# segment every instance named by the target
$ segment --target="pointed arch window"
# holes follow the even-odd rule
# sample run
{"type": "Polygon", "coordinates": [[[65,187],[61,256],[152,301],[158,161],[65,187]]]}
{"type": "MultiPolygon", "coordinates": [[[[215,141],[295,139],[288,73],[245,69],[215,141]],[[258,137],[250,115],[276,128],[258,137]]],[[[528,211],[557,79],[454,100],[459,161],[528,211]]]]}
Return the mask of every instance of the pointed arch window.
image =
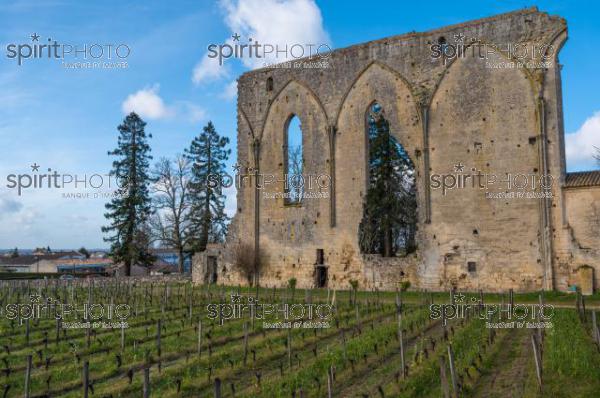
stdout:
{"type": "Polygon", "coordinates": [[[386,257],[409,254],[416,249],[415,240],[417,213],[415,174],[414,165],[403,146],[395,139],[390,130],[390,123],[386,118],[384,110],[379,103],[375,102],[369,106],[366,114],[367,168],[367,194],[364,202],[363,217],[359,227],[359,245],[363,253],[374,254],[380,254],[386,257]]]}
{"type": "Polygon", "coordinates": [[[303,171],[304,167],[303,146],[303,137],[300,119],[295,115],[291,115],[286,124],[285,133],[285,137],[284,156],[285,160],[284,164],[285,196],[285,200],[286,204],[301,204],[304,191],[304,182],[303,171]]]}

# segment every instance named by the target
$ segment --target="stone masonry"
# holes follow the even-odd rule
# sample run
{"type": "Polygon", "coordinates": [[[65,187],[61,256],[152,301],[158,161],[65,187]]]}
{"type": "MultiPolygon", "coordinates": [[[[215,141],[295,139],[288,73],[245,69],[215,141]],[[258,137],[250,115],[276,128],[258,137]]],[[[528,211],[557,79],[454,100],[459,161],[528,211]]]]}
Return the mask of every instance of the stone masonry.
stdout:
{"type": "Polygon", "coordinates": [[[531,8],[421,33],[404,34],[333,51],[327,59],[328,67],[306,67],[303,59],[285,67],[259,69],[243,74],[238,81],[238,161],[243,176],[276,176],[273,183],[240,185],[237,195],[237,210],[225,245],[213,246],[194,258],[194,281],[206,282],[207,260],[216,261],[217,283],[244,284],[232,254],[237,244],[253,248],[260,266],[260,283],[264,286],[282,286],[295,277],[300,288],[317,286],[319,261],[326,270],[326,286],[347,289],[351,280],[357,280],[361,288],[393,289],[408,281],[412,288],[439,290],[453,288],[491,291],[557,289],[600,283],[600,174],[592,172],[586,182],[566,173],[560,73],[558,54],[567,37],[566,20],[531,8]],[[367,164],[366,111],[375,101],[383,107],[392,132],[415,163],[418,211],[417,252],[407,256],[386,258],[360,254],[357,230],[363,214],[363,202],[367,188],[367,164]],[[305,198],[300,205],[289,205],[276,194],[286,191],[283,185],[287,124],[293,115],[300,118],[303,142],[304,175],[328,175],[332,179],[323,198],[305,198]],[[433,50],[440,47],[450,54],[461,46],[464,56],[434,57],[433,50]],[[440,180],[448,183],[447,189],[440,189],[440,180]],[[494,46],[500,50],[479,52],[494,46]]]}

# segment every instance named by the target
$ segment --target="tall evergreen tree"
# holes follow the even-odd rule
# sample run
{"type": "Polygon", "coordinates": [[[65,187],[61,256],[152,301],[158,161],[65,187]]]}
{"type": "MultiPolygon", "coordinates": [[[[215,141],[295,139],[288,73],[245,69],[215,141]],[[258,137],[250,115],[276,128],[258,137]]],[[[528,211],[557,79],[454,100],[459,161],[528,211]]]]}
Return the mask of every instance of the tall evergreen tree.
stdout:
{"type": "Polygon", "coordinates": [[[111,243],[111,256],[115,262],[123,262],[125,269],[125,275],[129,276],[133,265],[150,266],[154,259],[149,247],[150,243],[147,223],[151,213],[151,203],[149,192],[150,176],[149,178],[150,148],[146,138],[151,138],[151,133],[147,136],[144,129],[146,124],[137,114],[132,112],[124,120],[122,124],[118,126],[119,134],[117,148],[107,154],[117,157],[112,166],[111,176],[115,177],[121,187],[112,200],[105,206],[107,210],[105,217],[111,221],[109,226],[102,227],[102,232],[112,234],[104,240],[111,243]]]}
{"type": "Polygon", "coordinates": [[[390,133],[389,122],[385,119],[383,111],[379,104],[373,104],[367,119],[369,140],[369,185],[364,206],[364,215],[360,226],[359,235],[361,250],[365,253],[378,253],[387,257],[392,256],[401,248],[406,254],[414,249],[414,238],[416,222],[416,193],[414,177],[414,167],[408,155],[403,148],[390,133]]]}
{"type": "Polygon", "coordinates": [[[209,122],[203,129],[202,133],[193,140],[190,146],[186,151],[186,155],[192,163],[191,180],[191,196],[192,200],[191,213],[192,224],[197,237],[193,246],[194,251],[204,251],[209,242],[218,242],[223,240],[227,230],[227,224],[228,218],[225,213],[225,197],[220,186],[209,185],[209,176],[223,176],[226,172],[226,162],[231,152],[227,147],[230,140],[226,137],[221,137],[215,129],[213,123],[209,122]]]}

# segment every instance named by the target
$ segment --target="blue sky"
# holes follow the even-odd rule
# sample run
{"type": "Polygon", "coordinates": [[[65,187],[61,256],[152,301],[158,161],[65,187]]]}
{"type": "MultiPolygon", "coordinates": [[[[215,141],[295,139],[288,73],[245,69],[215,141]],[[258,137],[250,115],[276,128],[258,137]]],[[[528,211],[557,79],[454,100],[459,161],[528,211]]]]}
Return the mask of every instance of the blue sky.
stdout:
{"type": "MultiPolygon", "coordinates": [[[[569,170],[592,168],[593,163],[585,153],[592,143],[600,146],[600,104],[598,100],[600,55],[594,43],[600,35],[600,4],[594,1],[566,2],[543,1],[529,4],[515,1],[416,2],[382,1],[371,4],[356,0],[334,1],[288,0],[223,0],[119,1],[85,2],[73,0],[18,0],[0,3],[0,141],[2,147],[0,167],[0,248],[50,246],[56,248],[105,247],[99,227],[104,224],[104,199],[63,199],[61,191],[47,189],[25,191],[20,197],[6,187],[6,175],[30,173],[32,164],[70,174],[104,174],[110,170],[111,159],[105,154],[116,145],[117,127],[127,110],[139,109],[146,121],[155,159],[180,153],[211,119],[220,133],[229,136],[234,146],[236,122],[235,78],[256,64],[228,61],[225,68],[211,68],[203,64],[209,43],[224,43],[234,33],[277,36],[280,40],[321,40],[336,48],[411,31],[423,31],[534,5],[542,10],[565,17],[569,26],[569,40],[561,53],[565,126],[566,133],[575,133],[570,137],[569,170]],[[75,70],[65,68],[55,59],[27,59],[20,65],[5,56],[9,44],[30,44],[32,33],[37,33],[43,43],[49,38],[72,45],[125,44],[132,50],[127,58],[128,68],[120,70],[87,69],[75,70]]],[[[236,206],[231,190],[227,205],[231,211],[236,206]]]]}

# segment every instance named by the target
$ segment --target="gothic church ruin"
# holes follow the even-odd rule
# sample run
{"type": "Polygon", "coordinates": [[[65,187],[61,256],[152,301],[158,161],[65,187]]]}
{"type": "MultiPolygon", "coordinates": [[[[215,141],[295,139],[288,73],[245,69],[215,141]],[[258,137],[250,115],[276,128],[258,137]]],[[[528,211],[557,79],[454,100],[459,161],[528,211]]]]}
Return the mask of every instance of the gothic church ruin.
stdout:
{"type": "Polygon", "coordinates": [[[245,285],[249,280],[240,267],[240,256],[258,267],[261,286],[284,286],[294,277],[299,287],[349,288],[352,279],[362,288],[394,289],[407,281],[412,288],[438,290],[449,288],[530,291],[544,289],[566,290],[577,285],[587,292],[600,283],[600,172],[566,173],[559,52],[567,38],[566,20],[531,8],[421,33],[409,33],[336,50],[327,57],[327,67],[281,67],[260,69],[243,74],[238,81],[238,173],[252,178],[243,180],[237,194],[237,209],[225,245],[214,245],[194,258],[194,281],[245,285]],[[369,182],[369,118],[376,104],[388,124],[390,133],[414,166],[413,177],[416,205],[414,249],[389,256],[361,251],[359,240],[369,182]],[[301,133],[300,164],[305,183],[300,201],[286,182],[294,164],[290,151],[290,123],[299,120],[301,133]],[[246,183],[257,175],[262,184],[246,183]]]}

